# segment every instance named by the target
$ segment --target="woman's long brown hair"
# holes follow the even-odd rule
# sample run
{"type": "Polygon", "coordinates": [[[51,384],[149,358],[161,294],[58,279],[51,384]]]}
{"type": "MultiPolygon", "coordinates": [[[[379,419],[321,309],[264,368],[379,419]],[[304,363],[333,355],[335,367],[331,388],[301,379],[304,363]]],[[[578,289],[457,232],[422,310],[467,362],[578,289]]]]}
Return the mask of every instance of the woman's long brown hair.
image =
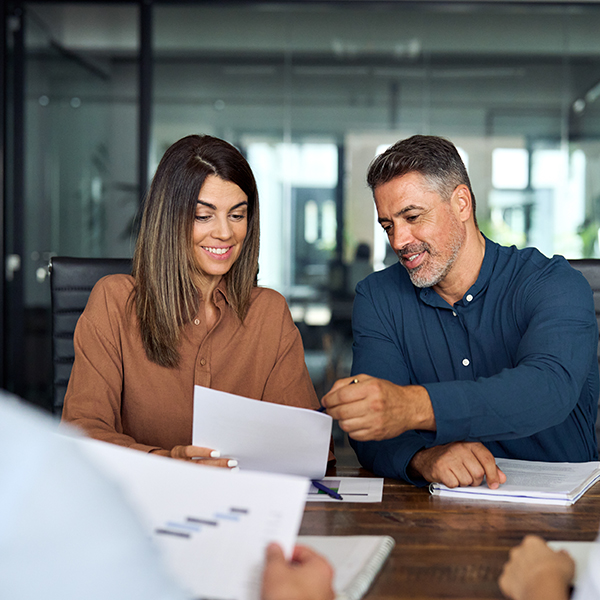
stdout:
{"type": "Polygon", "coordinates": [[[207,176],[214,175],[239,186],[248,198],[248,229],[240,255],[224,278],[227,287],[228,301],[242,322],[248,309],[258,270],[259,238],[259,215],[258,196],[255,179],[247,161],[235,147],[225,141],[209,136],[190,135],[174,143],[165,153],[160,162],[145,201],[133,262],[133,276],[135,280],[134,298],[144,347],[148,358],[161,366],[174,367],[179,363],[179,346],[182,328],[194,318],[199,308],[199,293],[194,282],[204,276],[197,264],[193,247],[193,228],[198,196],[207,176]]]}

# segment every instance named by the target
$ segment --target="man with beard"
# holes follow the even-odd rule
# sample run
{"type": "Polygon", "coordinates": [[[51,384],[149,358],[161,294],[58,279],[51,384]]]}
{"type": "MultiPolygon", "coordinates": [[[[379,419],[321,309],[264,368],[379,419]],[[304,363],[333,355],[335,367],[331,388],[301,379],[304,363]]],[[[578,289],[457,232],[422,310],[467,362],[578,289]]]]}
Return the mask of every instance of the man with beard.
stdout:
{"type": "Polygon", "coordinates": [[[595,427],[599,389],[597,357],[598,333],[591,290],[583,276],[562,257],[547,258],[534,248],[503,247],[486,238],[478,228],[475,213],[475,197],[464,165],[453,143],[435,136],[415,136],[397,143],[373,160],[366,179],[374,195],[378,218],[400,263],[369,276],[357,286],[353,317],[354,351],[352,377],[337,381],[321,402],[347,433],[362,465],[378,475],[404,479],[418,485],[436,481],[451,487],[481,484],[485,476],[488,486],[495,489],[507,479],[495,462],[495,456],[531,460],[580,462],[598,459],[595,427]]]}

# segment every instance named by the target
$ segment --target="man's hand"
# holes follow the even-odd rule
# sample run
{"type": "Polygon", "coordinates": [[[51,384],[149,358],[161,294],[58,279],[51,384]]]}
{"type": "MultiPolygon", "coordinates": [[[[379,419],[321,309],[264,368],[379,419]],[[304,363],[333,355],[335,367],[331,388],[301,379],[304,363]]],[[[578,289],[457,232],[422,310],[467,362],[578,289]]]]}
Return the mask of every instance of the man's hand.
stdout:
{"type": "Polygon", "coordinates": [[[281,547],[276,544],[270,544],[267,549],[261,596],[262,600],[333,600],[335,595],[332,587],[333,571],[327,560],[309,548],[301,546],[296,546],[291,563],[286,561],[281,547]]]}
{"type": "Polygon", "coordinates": [[[499,586],[504,595],[515,600],[566,600],[569,596],[569,587],[574,575],[575,566],[573,560],[566,551],[562,550],[558,552],[551,550],[543,540],[536,536],[529,535],[525,537],[521,544],[510,551],[509,560],[504,566],[503,571],[498,581],[499,586]]]}
{"type": "Polygon", "coordinates": [[[339,422],[341,429],[356,441],[380,440],[393,438],[406,431],[414,429],[435,430],[435,418],[427,390],[421,386],[398,386],[388,381],[362,374],[356,376],[339,380],[335,383],[329,393],[322,398],[322,405],[327,409],[327,413],[339,422]]]}
{"type": "Polygon", "coordinates": [[[441,483],[450,488],[461,486],[479,486],[485,477],[489,488],[497,489],[499,485],[506,482],[506,476],[497,466],[493,455],[484,445],[478,442],[456,442],[434,447],[416,452],[408,467],[420,475],[427,481],[441,483]]]}

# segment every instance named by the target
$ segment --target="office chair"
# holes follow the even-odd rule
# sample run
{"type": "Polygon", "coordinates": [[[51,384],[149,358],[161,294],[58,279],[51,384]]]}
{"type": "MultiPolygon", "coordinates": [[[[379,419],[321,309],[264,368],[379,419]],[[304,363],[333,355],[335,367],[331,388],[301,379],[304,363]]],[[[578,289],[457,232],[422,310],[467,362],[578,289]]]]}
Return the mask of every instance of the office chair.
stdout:
{"type": "Polygon", "coordinates": [[[97,281],[106,275],[119,273],[130,274],[132,267],[132,259],[52,257],[49,266],[51,293],[52,333],[53,377],[53,414],[61,417],[64,399],[74,359],[73,337],[76,324],[87,303],[91,291],[97,281]]]}
{"type": "MultiPolygon", "coordinates": [[[[573,267],[581,272],[589,283],[593,293],[596,317],[600,330],[600,259],[572,259],[568,261],[573,267]]],[[[599,449],[600,447],[600,413],[596,424],[596,428],[598,439],[599,449]]],[[[600,341],[599,339],[598,352],[598,359],[600,367],[600,341]]],[[[599,405],[600,408],[600,400],[599,405]]]]}

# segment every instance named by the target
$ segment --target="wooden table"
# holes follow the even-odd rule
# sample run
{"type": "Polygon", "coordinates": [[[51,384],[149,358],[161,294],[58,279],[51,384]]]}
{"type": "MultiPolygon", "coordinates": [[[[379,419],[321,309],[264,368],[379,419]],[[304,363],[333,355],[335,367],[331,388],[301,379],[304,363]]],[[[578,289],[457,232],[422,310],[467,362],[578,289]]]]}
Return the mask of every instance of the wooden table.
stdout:
{"type": "MultiPolygon", "coordinates": [[[[572,507],[561,507],[451,499],[431,496],[426,488],[416,488],[404,482],[385,479],[382,503],[362,504],[308,503],[303,518],[300,535],[389,535],[395,538],[396,546],[367,595],[367,600],[379,600],[395,598],[459,598],[468,599],[501,598],[497,580],[510,548],[519,543],[525,534],[538,534],[546,539],[590,541],[596,539],[600,525],[600,483],[596,484],[572,507]]],[[[363,469],[351,467],[333,469],[328,475],[347,476],[374,476],[363,469]]]]}

